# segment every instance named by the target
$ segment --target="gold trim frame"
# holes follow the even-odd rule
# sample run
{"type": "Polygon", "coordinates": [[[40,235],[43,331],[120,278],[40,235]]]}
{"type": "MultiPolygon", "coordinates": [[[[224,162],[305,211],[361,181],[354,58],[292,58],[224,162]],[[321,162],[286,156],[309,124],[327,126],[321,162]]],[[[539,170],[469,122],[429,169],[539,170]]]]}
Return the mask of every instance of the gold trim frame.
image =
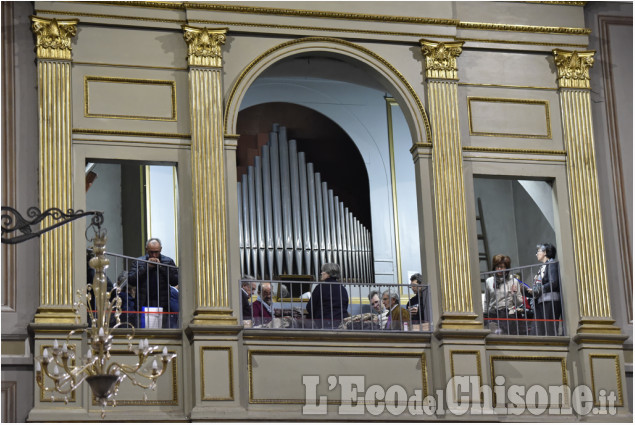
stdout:
{"type": "Polygon", "coordinates": [[[462,150],[465,152],[483,152],[492,153],[511,154],[544,155],[566,156],[568,152],[561,150],[550,150],[528,149],[501,148],[491,147],[463,146],[462,150]]]}
{"type": "Polygon", "coordinates": [[[176,82],[171,80],[138,79],[130,78],[107,77],[99,76],[92,76],[84,75],[84,117],[91,118],[103,118],[124,119],[139,120],[162,121],[172,122],[177,121],[176,86],[176,82]],[[167,86],[171,88],[171,102],[172,110],[170,118],[146,116],[125,115],[115,114],[93,114],[89,112],[89,82],[100,82],[126,84],[155,85],[167,86]]]}
{"type": "MultiPolygon", "coordinates": [[[[560,362],[561,366],[562,380],[562,385],[567,386],[568,384],[566,362],[566,357],[546,356],[517,356],[493,355],[490,358],[490,377],[491,379],[490,384],[495,385],[495,368],[494,361],[525,361],[548,362],[560,362]]],[[[493,392],[493,406],[497,406],[496,396],[496,392],[493,392]]],[[[565,394],[565,403],[571,404],[571,402],[565,394]]],[[[559,408],[565,408],[565,406],[560,405],[559,408]]]]}
{"type": "MultiPolygon", "coordinates": [[[[397,268],[397,282],[402,283],[401,251],[399,229],[399,221],[397,197],[397,187],[395,167],[395,161],[392,114],[392,108],[395,107],[400,108],[394,98],[385,98],[387,114],[388,135],[390,167],[392,202],[395,240],[395,248],[397,268]]],[[[399,288],[403,296],[403,287],[399,288]]]]}
{"type": "MultiPolygon", "coordinates": [[[[153,401],[145,400],[122,400],[118,399],[116,402],[118,406],[178,406],[178,372],[177,364],[178,356],[171,361],[172,369],[172,390],[173,398],[170,400],[151,400],[153,401]]],[[[124,354],[122,355],[130,354],[130,351],[126,350],[110,350],[111,354],[118,355],[124,354]]],[[[91,396],[92,406],[99,406],[92,391],[91,396]]],[[[169,353],[176,353],[172,350],[168,350],[169,353]]]]}
{"type": "Polygon", "coordinates": [[[545,139],[552,139],[552,135],[550,114],[549,101],[545,100],[524,99],[502,98],[487,97],[467,96],[469,132],[471,136],[511,137],[518,138],[545,139]],[[512,103],[523,104],[544,105],[545,109],[545,116],[547,131],[547,135],[522,134],[495,132],[479,132],[473,130],[472,117],[472,101],[495,103],[512,103]]]}
{"type": "MultiPolygon", "coordinates": [[[[450,362],[451,374],[450,378],[454,378],[456,376],[454,366],[454,361],[453,354],[460,354],[464,355],[475,354],[478,372],[479,381],[480,381],[479,385],[482,386],[484,385],[482,373],[482,367],[481,362],[480,351],[476,350],[450,350],[449,354],[450,358],[450,362]]],[[[457,387],[453,386],[453,391],[454,401],[457,402],[456,392],[456,388],[457,387]]],[[[479,402],[483,404],[483,393],[479,391],[479,402]]],[[[474,400],[470,400],[469,402],[474,404],[474,400]]]]}
{"type": "Polygon", "coordinates": [[[615,404],[614,407],[624,407],[624,401],[622,389],[621,370],[619,362],[619,356],[615,354],[604,354],[595,353],[589,354],[589,358],[591,381],[591,385],[593,397],[593,405],[596,407],[607,407],[600,405],[596,397],[595,378],[594,374],[593,359],[596,358],[613,358],[615,362],[616,381],[618,388],[618,396],[619,404],[615,404]]]}
{"type": "MultiPolygon", "coordinates": [[[[54,393],[55,392],[51,392],[51,396],[45,399],[45,392],[43,388],[38,386],[39,388],[40,402],[48,402],[52,403],[57,402],[65,402],[65,398],[55,398],[54,393]]],[[[76,396],[77,391],[71,391],[71,397],[68,398],[68,403],[73,403],[77,401],[76,396]]],[[[67,346],[70,351],[74,351],[76,355],[81,356],[81,353],[77,351],[77,345],[73,344],[67,346]]],[[[49,349],[53,348],[53,345],[40,345],[40,356],[43,356],[44,349],[49,348],[49,349]]],[[[71,368],[75,366],[75,360],[71,359],[70,364],[71,368]]],[[[43,379],[45,379],[47,375],[43,374],[43,379]]]]}
{"type": "MultiPolygon", "coordinates": [[[[249,404],[306,404],[306,399],[288,399],[284,400],[268,399],[254,399],[253,394],[253,386],[252,359],[253,355],[279,355],[314,356],[333,356],[340,357],[344,356],[357,357],[418,357],[421,361],[422,385],[422,399],[428,395],[428,376],[426,358],[425,352],[418,353],[414,352],[391,352],[371,351],[367,352],[357,351],[306,351],[292,350],[288,351],[274,350],[259,350],[248,350],[248,356],[249,404]]],[[[327,404],[342,405],[342,400],[334,400],[328,399],[327,404]]]]}
{"type": "Polygon", "coordinates": [[[101,135],[122,136],[145,137],[170,138],[191,139],[191,134],[171,133],[143,132],[120,130],[112,130],[90,129],[79,129],[75,128],[72,130],[73,134],[86,134],[101,135]]]}
{"type": "Polygon", "coordinates": [[[200,374],[201,380],[201,400],[206,401],[234,401],[234,388],[233,365],[233,350],[231,346],[213,347],[206,347],[200,346],[200,366],[201,370],[200,374]],[[205,375],[204,352],[207,351],[220,351],[222,350],[226,350],[228,354],[229,376],[229,397],[205,397],[205,375]]]}

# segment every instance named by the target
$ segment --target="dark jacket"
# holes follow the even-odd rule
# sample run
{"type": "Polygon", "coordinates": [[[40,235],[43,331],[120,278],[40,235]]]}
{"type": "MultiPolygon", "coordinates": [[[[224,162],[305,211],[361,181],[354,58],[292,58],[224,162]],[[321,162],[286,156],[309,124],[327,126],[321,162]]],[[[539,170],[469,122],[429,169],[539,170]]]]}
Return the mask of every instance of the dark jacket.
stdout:
{"type": "Polygon", "coordinates": [[[241,294],[242,316],[242,320],[250,320],[252,317],[251,307],[249,302],[251,297],[241,288],[240,290],[241,294]]]}
{"type": "Polygon", "coordinates": [[[556,301],[560,300],[560,285],[559,262],[552,260],[548,260],[545,264],[545,271],[540,288],[540,294],[537,301],[539,303],[549,301],[556,301]]]}
{"type": "MultiPolygon", "coordinates": [[[[338,283],[319,283],[312,292],[310,300],[307,304],[306,308],[309,319],[341,320],[349,316],[347,309],[348,309],[349,299],[348,294],[344,286],[338,283]]],[[[327,278],[324,282],[338,282],[333,278],[327,278]]]]}
{"type": "Polygon", "coordinates": [[[419,312],[415,314],[414,313],[410,316],[416,323],[423,322],[428,322],[430,317],[430,300],[429,287],[430,286],[426,285],[422,287],[420,294],[415,294],[408,302],[406,306],[407,309],[414,306],[419,306],[419,312]]]}
{"type": "MultiPolygon", "coordinates": [[[[161,254],[159,258],[161,264],[174,267],[166,267],[158,264],[153,267],[148,267],[148,263],[144,261],[134,261],[128,273],[128,285],[137,287],[137,303],[139,307],[152,306],[156,306],[163,307],[164,311],[168,312],[170,301],[170,291],[169,286],[176,286],[179,282],[178,269],[172,259],[161,254]]],[[[139,260],[149,260],[149,254],[139,258],[139,260]]]]}

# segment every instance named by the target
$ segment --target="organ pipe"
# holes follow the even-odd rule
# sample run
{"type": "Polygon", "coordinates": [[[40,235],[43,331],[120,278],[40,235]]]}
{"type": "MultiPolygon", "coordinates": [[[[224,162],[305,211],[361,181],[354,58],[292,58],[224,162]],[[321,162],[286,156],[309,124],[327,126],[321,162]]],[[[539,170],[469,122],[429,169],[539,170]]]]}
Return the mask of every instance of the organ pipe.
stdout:
{"type": "Polygon", "coordinates": [[[249,166],[237,185],[240,255],[241,273],[251,275],[259,279],[273,279],[280,275],[311,274],[318,280],[321,265],[327,262],[339,263],[342,272],[341,281],[355,283],[373,283],[371,238],[369,230],[365,228],[322,178],[312,162],[307,162],[305,154],[297,151],[297,141],[288,140],[285,127],[274,124],[268,143],[262,147],[260,156],[255,157],[253,166],[249,166]]]}

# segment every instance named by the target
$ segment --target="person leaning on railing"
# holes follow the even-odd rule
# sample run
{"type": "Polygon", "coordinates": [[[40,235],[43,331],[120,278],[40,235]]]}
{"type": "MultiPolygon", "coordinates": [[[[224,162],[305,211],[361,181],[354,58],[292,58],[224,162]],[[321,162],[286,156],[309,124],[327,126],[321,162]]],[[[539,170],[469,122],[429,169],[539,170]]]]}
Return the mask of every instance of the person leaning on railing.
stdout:
{"type": "Polygon", "coordinates": [[[307,318],[313,320],[313,326],[325,328],[336,328],[344,318],[349,317],[348,310],[349,298],[347,290],[338,281],[341,275],[339,265],[334,263],[324,263],[321,268],[321,279],[324,283],[318,284],[313,290],[309,301],[306,306],[307,318]]]}
{"type": "Polygon", "coordinates": [[[486,280],[485,302],[484,309],[491,323],[496,323],[503,334],[516,334],[521,333],[519,328],[520,324],[517,319],[522,318],[519,314],[519,310],[523,305],[523,297],[519,285],[510,270],[505,270],[511,268],[511,258],[503,254],[498,254],[493,257],[492,261],[493,269],[496,273],[488,278],[486,280]]]}
{"type": "MultiPolygon", "coordinates": [[[[178,269],[174,261],[170,258],[161,254],[162,247],[161,242],[158,238],[150,238],[146,244],[146,255],[137,259],[145,261],[134,261],[128,275],[128,284],[137,287],[137,305],[141,307],[162,307],[164,313],[170,312],[170,291],[169,286],[175,286],[179,284],[179,278],[178,269]]],[[[162,327],[169,327],[169,323],[168,314],[164,314],[162,327]]]]}
{"type": "Polygon", "coordinates": [[[429,306],[428,302],[429,298],[429,287],[423,284],[423,276],[419,273],[415,273],[410,278],[411,288],[415,294],[408,302],[406,306],[410,313],[413,323],[424,323],[429,321],[429,306]]]}

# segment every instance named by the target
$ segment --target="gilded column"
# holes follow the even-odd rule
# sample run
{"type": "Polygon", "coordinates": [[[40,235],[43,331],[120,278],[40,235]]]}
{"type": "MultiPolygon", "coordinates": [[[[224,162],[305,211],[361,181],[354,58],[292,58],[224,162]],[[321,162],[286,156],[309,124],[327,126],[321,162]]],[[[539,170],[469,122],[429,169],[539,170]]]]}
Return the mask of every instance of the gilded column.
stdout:
{"type": "Polygon", "coordinates": [[[191,131],[192,136],[191,149],[195,259],[196,308],[193,320],[193,324],[236,324],[237,320],[232,316],[229,295],[227,262],[228,258],[225,177],[222,86],[222,46],[226,39],[226,29],[197,28],[183,25],[184,37],[188,45],[188,54],[190,97],[191,131]]]}
{"type": "MultiPolygon", "coordinates": [[[[78,20],[61,20],[32,17],[32,30],[36,37],[36,48],[38,76],[39,130],[39,202],[42,211],[55,206],[64,211],[73,208],[72,187],[71,128],[71,38],[76,34],[78,20]]],[[[72,227],[67,225],[58,228],[40,237],[40,305],[34,319],[36,323],[74,323],[75,317],[73,306],[73,270],[72,227]]],[[[48,219],[41,224],[45,227],[51,224],[52,220],[48,219]]]]}
{"type": "Polygon", "coordinates": [[[428,109],[432,128],[434,193],[438,256],[442,297],[442,312],[440,328],[449,329],[482,329],[483,325],[479,322],[473,308],[470,272],[470,261],[467,234],[467,219],[465,198],[461,143],[459,126],[458,91],[458,71],[456,59],[462,51],[463,42],[440,43],[421,40],[422,52],[425,58],[428,109]]]}
{"type": "Polygon", "coordinates": [[[564,143],[567,153],[567,169],[575,261],[577,275],[580,318],[578,333],[613,334],[620,333],[620,329],[613,325],[614,321],[611,317],[609,293],[607,285],[606,266],[601,219],[592,123],[589,70],[594,61],[594,51],[573,52],[556,49],[553,52],[558,73],[558,81],[562,115],[564,143]]]}

